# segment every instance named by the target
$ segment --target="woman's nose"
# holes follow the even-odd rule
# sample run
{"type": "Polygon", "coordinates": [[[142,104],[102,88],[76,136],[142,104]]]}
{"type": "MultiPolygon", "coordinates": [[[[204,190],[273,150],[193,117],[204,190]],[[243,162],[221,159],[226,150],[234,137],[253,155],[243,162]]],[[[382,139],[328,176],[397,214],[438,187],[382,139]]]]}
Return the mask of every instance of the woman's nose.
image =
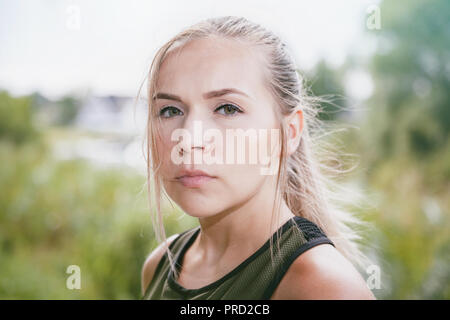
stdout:
{"type": "Polygon", "coordinates": [[[204,136],[204,121],[199,117],[190,116],[186,118],[183,127],[183,141],[179,145],[181,149],[180,151],[186,153],[190,153],[198,149],[202,151],[205,149],[203,138],[204,136]]]}

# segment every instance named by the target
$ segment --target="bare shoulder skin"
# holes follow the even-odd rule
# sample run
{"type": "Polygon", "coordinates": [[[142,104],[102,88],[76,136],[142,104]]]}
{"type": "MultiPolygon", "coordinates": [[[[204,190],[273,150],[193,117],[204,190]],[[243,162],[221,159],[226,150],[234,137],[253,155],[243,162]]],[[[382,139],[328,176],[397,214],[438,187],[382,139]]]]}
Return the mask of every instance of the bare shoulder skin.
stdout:
{"type": "Polygon", "coordinates": [[[375,298],[360,274],[356,269],[339,251],[329,244],[322,244],[308,250],[299,256],[292,264],[285,274],[271,298],[274,300],[309,300],[313,299],[322,300],[350,300],[375,299],[375,298]]]}
{"type": "MultiPolygon", "coordinates": [[[[154,275],[157,266],[160,260],[165,252],[165,247],[163,243],[161,243],[149,254],[144,263],[142,268],[141,275],[141,291],[143,295],[146,289],[150,283],[154,275]]],[[[168,237],[166,241],[168,246],[179,234],[175,234],[169,237],[168,237]]]]}

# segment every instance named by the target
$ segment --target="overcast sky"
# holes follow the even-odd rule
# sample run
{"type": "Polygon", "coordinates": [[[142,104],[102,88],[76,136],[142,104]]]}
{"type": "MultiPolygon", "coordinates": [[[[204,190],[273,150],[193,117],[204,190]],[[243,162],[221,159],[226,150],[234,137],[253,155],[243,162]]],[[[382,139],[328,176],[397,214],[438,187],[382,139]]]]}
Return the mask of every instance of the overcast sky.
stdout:
{"type": "Polygon", "coordinates": [[[379,1],[353,0],[339,1],[333,0],[325,1],[239,0],[213,1],[199,0],[179,1],[127,0],[0,0],[0,88],[6,89],[15,94],[26,94],[36,90],[51,97],[57,97],[72,92],[83,92],[90,88],[94,94],[111,94],[135,96],[149,66],[154,53],[160,45],[183,28],[205,18],[226,15],[239,15],[262,24],[280,35],[290,47],[300,68],[309,70],[322,56],[335,65],[341,64],[348,53],[367,50],[366,37],[364,33],[365,23],[368,16],[367,9],[379,1]]]}

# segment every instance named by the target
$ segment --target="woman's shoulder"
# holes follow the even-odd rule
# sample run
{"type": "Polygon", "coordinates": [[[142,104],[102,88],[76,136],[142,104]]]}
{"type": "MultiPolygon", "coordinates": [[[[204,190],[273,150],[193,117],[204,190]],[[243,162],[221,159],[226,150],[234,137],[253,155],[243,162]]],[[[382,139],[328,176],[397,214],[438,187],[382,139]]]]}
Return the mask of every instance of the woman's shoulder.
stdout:
{"type": "Polygon", "coordinates": [[[290,266],[274,292],[271,299],[295,300],[306,299],[374,299],[374,296],[359,273],[349,260],[348,260],[332,245],[328,243],[323,243],[309,249],[295,259],[290,266]]]}
{"type": "Polygon", "coordinates": [[[166,251],[166,247],[171,245],[171,243],[181,234],[173,234],[165,240],[167,241],[161,243],[153,250],[150,253],[147,257],[143,265],[141,272],[141,277],[142,293],[144,294],[145,290],[150,283],[153,277],[159,262],[166,251]]]}

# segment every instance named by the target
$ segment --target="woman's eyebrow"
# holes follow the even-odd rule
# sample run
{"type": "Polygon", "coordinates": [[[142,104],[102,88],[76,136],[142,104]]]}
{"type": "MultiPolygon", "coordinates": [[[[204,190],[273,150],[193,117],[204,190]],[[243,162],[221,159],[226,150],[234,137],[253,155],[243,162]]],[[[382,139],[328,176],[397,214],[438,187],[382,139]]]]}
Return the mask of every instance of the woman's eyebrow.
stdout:
{"type": "Polygon", "coordinates": [[[209,92],[204,94],[203,97],[206,99],[214,98],[215,97],[219,97],[227,94],[231,94],[233,93],[243,95],[249,98],[250,98],[247,94],[237,89],[233,88],[226,88],[224,89],[212,91],[209,92]]]}
{"type": "MultiPolygon", "coordinates": [[[[209,99],[229,94],[238,94],[243,95],[249,98],[250,98],[247,94],[237,89],[233,88],[226,88],[224,89],[216,90],[208,92],[204,94],[203,95],[204,99],[209,99]]],[[[174,100],[175,101],[182,102],[182,99],[178,96],[172,94],[160,92],[155,94],[153,100],[160,99],[174,100]]]]}
{"type": "Polygon", "coordinates": [[[172,100],[180,102],[182,102],[181,98],[175,95],[167,93],[159,92],[154,95],[153,100],[161,99],[172,100]]]}

